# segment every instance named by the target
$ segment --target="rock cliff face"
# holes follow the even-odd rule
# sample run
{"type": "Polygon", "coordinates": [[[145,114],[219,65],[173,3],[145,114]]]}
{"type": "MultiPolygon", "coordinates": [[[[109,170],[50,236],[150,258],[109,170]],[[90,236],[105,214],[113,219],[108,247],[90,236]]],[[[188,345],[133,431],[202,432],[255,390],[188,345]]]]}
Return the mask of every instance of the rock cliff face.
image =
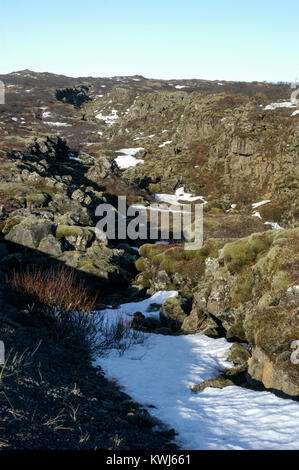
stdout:
{"type": "Polygon", "coordinates": [[[254,233],[248,237],[226,244],[219,249],[223,242],[209,239],[199,251],[187,252],[178,246],[146,245],[140,249],[141,258],[135,263],[140,272],[135,282],[148,287],[150,292],[160,289],[179,289],[184,297],[189,297],[189,309],[186,309],[188,303],[179,298],[171,299],[164,306],[164,318],[169,318],[168,327],[188,333],[200,332],[211,335],[219,335],[219,325],[228,339],[248,342],[253,354],[248,363],[248,373],[255,380],[262,381],[266,388],[280,390],[287,394],[297,396],[299,392],[299,366],[291,361],[292,349],[292,342],[299,337],[298,305],[299,297],[298,275],[299,257],[299,229],[290,230],[272,230],[261,233],[254,233]]]}
{"type": "Polygon", "coordinates": [[[75,79],[57,75],[21,71],[0,77],[6,86],[6,104],[0,106],[0,259],[1,263],[0,288],[4,285],[5,274],[26,264],[67,264],[85,275],[97,286],[110,292],[124,288],[129,294],[162,289],[178,289],[181,295],[166,302],[158,325],[159,332],[199,332],[215,335],[224,334],[229,338],[249,342],[252,354],[247,367],[250,376],[268,387],[293,395],[298,394],[298,366],[290,361],[291,341],[299,339],[297,307],[298,263],[298,152],[299,140],[298,117],[292,106],[266,106],[270,103],[290,100],[289,85],[280,84],[219,82],[199,80],[170,81],[150,80],[143,77],[83,78],[75,79]],[[204,245],[200,250],[186,251],[181,244],[161,245],[146,244],[139,249],[139,259],[133,242],[127,239],[112,241],[97,237],[95,210],[100,203],[116,204],[118,195],[126,195],[128,203],[151,203],[157,193],[172,193],[181,186],[195,195],[201,195],[204,201],[204,245]],[[116,158],[133,148],[137,149],[135,166],[117,164],[116,158]],[[269,230],[281,226],[286,230],[269,230]]]}

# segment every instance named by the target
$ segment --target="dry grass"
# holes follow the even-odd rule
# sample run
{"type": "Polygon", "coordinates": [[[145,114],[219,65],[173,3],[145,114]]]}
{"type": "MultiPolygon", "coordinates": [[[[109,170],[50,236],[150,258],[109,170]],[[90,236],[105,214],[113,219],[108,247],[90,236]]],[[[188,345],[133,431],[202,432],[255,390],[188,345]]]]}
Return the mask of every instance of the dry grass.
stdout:
{"type": "Polygon", "coordinates": [[[98,312],[94,312],[95,304],[99,294],[91,295],[86,285],[79,279],[74,271],[63,267],[57,270],[29,267],[22,271],[14,271],[12,277],[6,279],[8,285],[12,287],[15,300],[20,307],[26,308],[29,312],[32,323],[36,326],[47,328],[47,334],[51,334],[56,341],[71,348],[73,352],[90,355],[105,355],[109,349],[117,349],[120,355],[134,344],[144,342],[143,333],[132,329],[130,322],[120,313],[116,321],[110,321],[98,312]]]}
{"type": "Polygon", "coordinates": [[[28,267],[23,271],[14,271],[11,279],[7,278],[7,283],[11,285],[16,293],[30,306],[36,304],[50,307],[50,312],[54,315],[58,309],[66,312],[77,311],[90,313],[94,307],[98,294],[91,296],[87,288],[83,282],[78,279],[74,271],[61,266],[58,270],[50,269],[44,270],[40,268],[32,268],[28,267]]]}
{"type": "Polygon", "coordinates": [[[15,300],[19,307],[26,308],[30,314],[30,320],[35,326],[45,327],[58,343],[71,347],[73,352],[90,356],[96,347],[98,326],[98,320],[92,312],[99,294],[92,295],[86,285],[81,281],[73,270],[62,267],[58,269],[44,269],[33,267],[28,267],[22,271],[14,271],[12,277],[6,279],[8,286],[12,287],[15,300]]]}

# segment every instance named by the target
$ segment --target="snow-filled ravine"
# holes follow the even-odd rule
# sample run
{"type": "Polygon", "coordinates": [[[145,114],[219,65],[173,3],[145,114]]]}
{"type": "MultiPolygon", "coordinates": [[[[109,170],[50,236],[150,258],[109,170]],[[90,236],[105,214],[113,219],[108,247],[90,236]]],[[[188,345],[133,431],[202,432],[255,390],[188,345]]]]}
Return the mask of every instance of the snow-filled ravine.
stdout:
{"type": "MultiPolygon", "coordinates": [[[[94,362],[102,367],[108,378],[115,378],[128,394],[136,401],[145,406],[151,405],[150,412],[178,433],[176,443],[183,449],[193,450],[200,449],[297,449],[299,445],[298,425],[299,421],[299,403],[289,399],[280,398],[269,392],[261,392],[234,386],[230,386],[223,389],[208,388],[196,394],[191,391],[191,387],[207,379],[217,377],[220,370],[226,369],[232,366],[227,357],[231,344],[223,338],[215,339],[199,334],[169,336],[146,333],[143,342],[133,345],[121,355],[116,350],[112,350],[104,357],[99,358],[94,362]]],[[[121,311],[122,316],[130,318],[137,310],[147,316],[159,316],[159,306],[168,298],[177,295],[176,291],[160,291],[150,298],[139,302],[124,304],[118,309],[107,309],[102,312],[109,321],[114,321],[121,311]]]]}

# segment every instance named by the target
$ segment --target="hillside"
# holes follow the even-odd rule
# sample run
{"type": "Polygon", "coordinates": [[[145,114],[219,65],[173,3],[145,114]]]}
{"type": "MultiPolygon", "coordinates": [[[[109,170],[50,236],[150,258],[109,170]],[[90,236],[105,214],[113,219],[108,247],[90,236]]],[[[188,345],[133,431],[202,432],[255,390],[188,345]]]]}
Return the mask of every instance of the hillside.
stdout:
{"type": "MultiPolygon", "coordinates": [[[[206,448],[255,448],[254,427],[263,422],[262,408],[267,402],[273,415],[260,435],[261,448],[272,448],[266,436],[276,420],[275,408],[281,406],[282,420],[291,421],[285,440],[280,441],[278,427],[273,434],[273,447],[296,448],[291,438],[298,415],[299,379],[298,363],[293,361],[294,341],[299,341],[299,270],[298,181],[299,117],[296,105],[290,101],[290,84],[196,80],[155,80],[141,76],[104,78],[84,77],[75,78],[26,70],[0,76],[5,86],[5,104],[0,106],[0,336],[10,352],[0,384],[3,400],[1,416],[5,425],[0,444],[7,448],[166,449],[201,445],[206,448]],[[105,355],[96,355],[88,348],[78,353],[71,337],[55,331],[32,313],[34,307],[10,279],[27,269],[61,273],[61,268],[74,271],[77,281],[86,287],[89,297],[98,292],[91,314],[111,317],[123,313],[121,342],[106,345],[105,355]],[[110,204],[118,211],[118,196],[126,196],[126,204],[144,208],[158,201],[165,204],[166,213],[200,202],[203,208],[203,247],[185,251],[183,238],[175,239],[172,225],[170,237],[136,239],[99,237],[95,227],[99,220],[96,209],[100,204],[110,204]],[[193,411],[202,426],[210,426],[201,413],[209,413],[200,400],[215,400],[215,421],[220,423],[222,396],[230,403],[236,425],[227,446],[209,430],[189,439],[188,428],[174,418],[176,411],[166,409],[168,384],[172,394],[188,393],[184,407],[197,400],[200,406],[193,411]],[[178,348],[194,363],[194,374],[184,376],[189,364],[183,357],[181,379],[187,386],[183,389],[176,388],[176,378],[161,360],[159,373],[168,378],[149,394],[144,386],[151,377],[143,375],[144,366],[141,359],[132,370],[133,357],[143,358],[148,344],[154,345],[147,357],[152,362],[178,348]],[[236,426],[250,395],[255,419],[236,426]],[[84,410],[70,423],[68,408],[84,410]],[[29,440],[35,429],[39,438],[29,440]],[[251,433],[246,437],[247,423],[251,433]],[[110,381],[115,376],[119,385],[110,381]]],[[[173,371],[178,367],[179,357],[174,355],[173,371]]],[[[128,214],[125,225],[132,221],[128,214]]]]}

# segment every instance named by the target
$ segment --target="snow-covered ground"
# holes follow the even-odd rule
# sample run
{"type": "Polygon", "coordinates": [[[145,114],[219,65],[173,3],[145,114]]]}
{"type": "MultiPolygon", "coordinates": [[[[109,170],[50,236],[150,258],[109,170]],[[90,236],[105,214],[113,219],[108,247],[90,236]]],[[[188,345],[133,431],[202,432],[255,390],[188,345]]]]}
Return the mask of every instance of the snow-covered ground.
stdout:
{"type": "MultiPolygon", "coordinates": [[[[271,229],[282,229],[283,231],[283,227],[282,227],[276,222],[266,221],[265,224],[265,225],[269,225],[271,229]]],[[[269,200],[265,200],[255,203],[252,204],[252,208],[255,209],[261,206],[270,202],[272,202],[269,200]]],[[[252,214],[252,216],[262,219],[262,217],[259,211],[254,211],[252,214]]]]}
{"type": "Polygon", "coordinates": [[[254,209],[263,205],[272,201],[269,200],[265,200],[255,203],[252,204],[253,209],[254,209]]]}
{"type": "Polygon", "coordinates": [[[164,146],[168,145],[172,143],[172,140],[168,141],[167,141],[159,145],[158,147],[161,148],[166,147],[164,146]]]}
{"type": "Polygon", "coordinates": [[[112,109],[110,114],[108,115],[103,115],[102,113],[98,113],[95,117],[97,119],[99,119],[105,121],[108,126],[112,126],[119,117],[117,113],[117,110],[113,109],[112,109]]]}
{"type": "Polygon", "coordinates": [[[155,199],[159,201],[164,202],[175,205],[184,205],[179,202],[180,201],[184,201],[193,202],[197,200],[201,200],[202,202],[206,202],[203,197],[204,196],[194,196],[193,197],[191,193],[185,193],[184,188],[185,187],[181,187],[176,190],[174,195],[168,194],[155,194],[155,199]]]}
{"type": "Polygon", "coordinates": [[[119,167],[119,168],[124,169],[135,166],[139,163],[143,163],[145,161],[142,159],[138,159],[133,156],[139,152],[140,151],[145,149],[141,147],[137,147],[139,148],[133,148],[121,149],[115,152],[118,153],[122,153],[123,155],[118,156],[115,160],[119,167]]]}
{"type": "Polygon", "coordinates": [[[265,225],[269,225],[271,229],[277,229],[281,230],[285,229],[276,222],[273,222],[267,221],[266,220],[265,225]]]}
{"type": "MultiPolygon", "coordinates": [[[[297,449],[299,445],[298,425],[299,419],[299,403],[277,397],[269,392],[259,392],[235,386],[231,386],[221,389],[208,388],[196,395],[189,389],[195,384],[209,378],[217,377],[221,369],[229,368],[232,364],[226,360],[231,345],[224,338],[214,339],[198,334],[178,336],[167,336],[147,333],[143,343],[132,346],[121,357],[117,351],[112,350],[108,356],[99,358],[95,362],[101,366],[108,377],[117,379],[120,384],[133,399],[146,406],[152,405],[156,408],[150,408],[151,413],[177,431],[177,444],[184,449],[297,449]]],[[[158,309],[150,313],[150,304],[162,304],[166,298],[177,295],[176,291],[167,292],[162,291],[141,302],[122,305],[118,310],[131,316],[135,311],[140,311],[147,316],[158,316],[158,309]]],[[[114,308],[103,311],[113,319],[118,312],[114,308]]]]}
{"type": "Polygon", "coordinates": [[[56,122],[44,121],[44,124],[51,126],[60,127],[69,127],[72,125],[67,123],[61,122],[56,122]]]}
{"type": "Polygon", "coordinates": [[[154,294],[150,297],[141,301],[128,303],[120,305],[118,309],[107,309],[100,312],[110,318],[113,322],[113,319],[118,317],[121,312],[122,317],[126,316],[125,317],[129,320],[133,320],[134,313],[138,312],[142,312],[145,317],[159,317],[159,308],[153,308],[156,306],[160,306],[169,298],[174,297],[178,295],[178,291],[172,290],[174,291],[159,291],[154,294]]]}
{"type": "Polygon", "coordinates": [[[264,110],[273,110],[278,108],[291,107],[296,107],[296,104],[290,101],[284,101],[280,102],[272,103],[264,107],[264,110]]]}
{"type": "Polygon", "coordinates": [[[82,160],[80,158],[76,157],[72,154],[69,154],[69,159],[72,160],[76,161],[80,163],[82,163],[82,160]]]}

